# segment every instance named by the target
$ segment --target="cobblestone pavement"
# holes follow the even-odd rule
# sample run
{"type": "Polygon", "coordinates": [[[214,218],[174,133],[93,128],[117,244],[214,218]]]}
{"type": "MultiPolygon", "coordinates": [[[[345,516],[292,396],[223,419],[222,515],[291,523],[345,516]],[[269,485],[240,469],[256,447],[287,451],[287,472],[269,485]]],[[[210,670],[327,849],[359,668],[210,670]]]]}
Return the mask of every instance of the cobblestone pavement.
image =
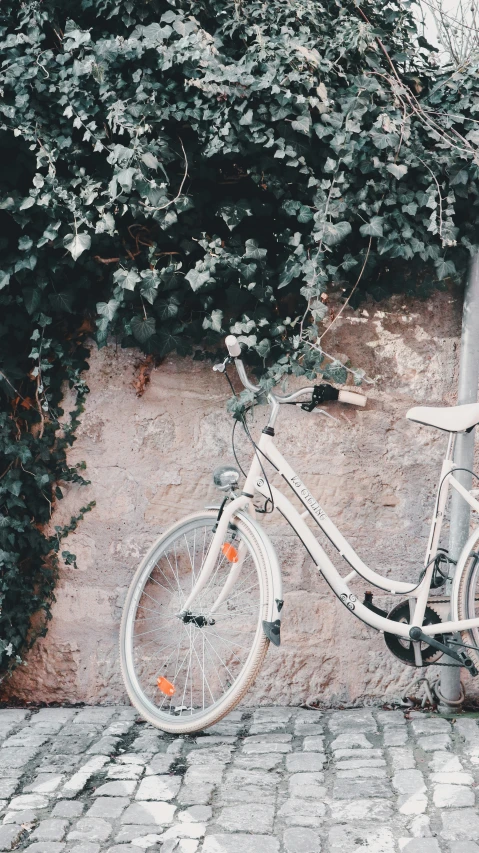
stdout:
{"type": "Polygon", "coordinates": [[[164,853],[382,853],[479,853],[479,817],[475,804],[479,770],[479,720],[469,717],[451,721],[414,712],[407,722],[402,712],[365,709],[324,712],[286,708],[264,708],[235,712],[204,735],[173,738],[139,722],[133,709],[87,707],[80,709],[0,710],[0,851],[25,850],[35,853],[131,853],[146,850],[164,853]]]}

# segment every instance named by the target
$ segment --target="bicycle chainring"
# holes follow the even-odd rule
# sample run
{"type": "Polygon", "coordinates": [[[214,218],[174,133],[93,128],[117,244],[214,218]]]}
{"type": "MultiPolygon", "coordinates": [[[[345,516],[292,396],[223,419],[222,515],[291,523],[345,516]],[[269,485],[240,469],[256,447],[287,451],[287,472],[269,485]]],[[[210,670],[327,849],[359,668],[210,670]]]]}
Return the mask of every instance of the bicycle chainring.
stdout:
{"type": "MultiPolygon", "coordinates": [[[[384,632],[384,639],[388,648],[398,659],[410,666],[416,666],[413,641],[397,636],[393,634],[384,632]]],[[[410,621],[410,611],[409,602],[405,601],[395,606],[388,615],[388,618],[408,625],[410,621]]],[[[435,662],[444,654],[439,650],[429,645],[425,642],[421,642],[421,652],[423,665],[429,665],[435,662]]],[[[423,625],[440,624],[441,620],[439,616],[431,607],[427,606],[425,612],[423,625]]],[[[435,639],[440,642],[444,642],[443,634],[436,634],[435,639]]]]}

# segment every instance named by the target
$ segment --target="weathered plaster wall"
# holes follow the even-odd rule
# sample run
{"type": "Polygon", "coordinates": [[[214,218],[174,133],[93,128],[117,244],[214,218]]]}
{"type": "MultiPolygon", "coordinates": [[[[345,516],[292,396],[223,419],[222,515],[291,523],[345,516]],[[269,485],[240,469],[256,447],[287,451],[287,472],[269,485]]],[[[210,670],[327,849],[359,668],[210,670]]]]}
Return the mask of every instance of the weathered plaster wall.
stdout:
{"type": "MultiPolygon", "coordinates": [[[[122,603],[135,566],[157,535],[172,521],[218,498],[211,482],[211,470],[221,460],[231,460],[231,420],[224,408],[229,394],[225,381],[206,364],[170,357],[154,371],[144,397],[137,398],[132,382],[138,353],[110,348],[92,352],[88,384],[92,390],[69,462],[88,461],[89,488],[70,487],[55,514],[54,523],[62,523],[81,505],[94,498],[96,506],[65,545],[77,555],[78,569],[63,568],[48,635],[30,653],[26,663],[3,688],[3,697],[50,702],[126,702],[118,661],[118,630],[122,603]]],[[[358,317],[347,311],[328,336],[328,350],[362,365],[377,383],[368,390],[369,401],[366,411],[336,406],[332,410],[340,423],[289,408],[281,415],[277,442],[300,475],[369,564],[405,580],[418,578],[444,441],[442,433],[406,422],[404,414],[411,405],[429,402],[434,405],[454,404],[462,294],[437,293],[428,303],[395,298],[379,307],[370,303],[358,317]]],[[[280,552],[286,589],[281,650],[270,650],[263,673],[249,698],[256,702],[295,703],[318,699],[329,704],[394,697],[414,674],[389,654],[381,637],[353,618],[337,603],[284,522],[273,517],[265,522],[280,552]]],[[[263,426],[264,409],[256,413],[255,430],[263,426]]]]}

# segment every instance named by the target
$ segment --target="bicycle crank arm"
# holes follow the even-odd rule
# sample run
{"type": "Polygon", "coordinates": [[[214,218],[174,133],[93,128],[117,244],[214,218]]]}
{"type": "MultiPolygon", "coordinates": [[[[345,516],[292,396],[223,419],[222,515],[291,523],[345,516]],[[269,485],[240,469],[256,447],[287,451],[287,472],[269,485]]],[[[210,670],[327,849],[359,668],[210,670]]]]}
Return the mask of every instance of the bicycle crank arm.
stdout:
{"type": "Polygon", "coordinates": [[[466,654],[462,654],[455,651],[449,646],[436,640],[434,637],[424,634],[421,628],[415,626],[410,628],[409,635],[414,642],[423,641],[447,655],[458,662],[462,666],[468,669],[468,670],[473,677],[479,674],[473,662],[466,654]]]}

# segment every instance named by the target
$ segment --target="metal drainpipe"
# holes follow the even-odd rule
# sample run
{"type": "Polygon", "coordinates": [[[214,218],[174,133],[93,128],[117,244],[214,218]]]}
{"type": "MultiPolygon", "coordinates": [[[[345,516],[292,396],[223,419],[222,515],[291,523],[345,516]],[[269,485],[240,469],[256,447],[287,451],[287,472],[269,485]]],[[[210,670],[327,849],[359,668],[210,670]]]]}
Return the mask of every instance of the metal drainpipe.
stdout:
{"type": "MultiPolygon", "coordinates": [[[[475,255],[471,261],[464,297],[457,405],[477,402],[479,375],[479,255],[475,255]]],[[[456,492],[452,490],[451,503],[449,549],[450,556],[457,561],[469,535],[470,517],[470,507],[456,492]]],[[[448,712],[460,710],[461,687],[460,682],[460,665],[455,665],[441,670],[439,689],[442,710],[448,712]]],[[[458,466],[473,469],[475,429],[471,432],[457,435],[455,444],[454,461],[458,466]]],[[[472,489],[472,476],[464,471],[457,473],[457,478],[466,489],[472,489]]],[[[448,581],[449,592],[453,581],[448,581]]],[[[450,658],[443,662],[453,663],[450,658]]]]}

